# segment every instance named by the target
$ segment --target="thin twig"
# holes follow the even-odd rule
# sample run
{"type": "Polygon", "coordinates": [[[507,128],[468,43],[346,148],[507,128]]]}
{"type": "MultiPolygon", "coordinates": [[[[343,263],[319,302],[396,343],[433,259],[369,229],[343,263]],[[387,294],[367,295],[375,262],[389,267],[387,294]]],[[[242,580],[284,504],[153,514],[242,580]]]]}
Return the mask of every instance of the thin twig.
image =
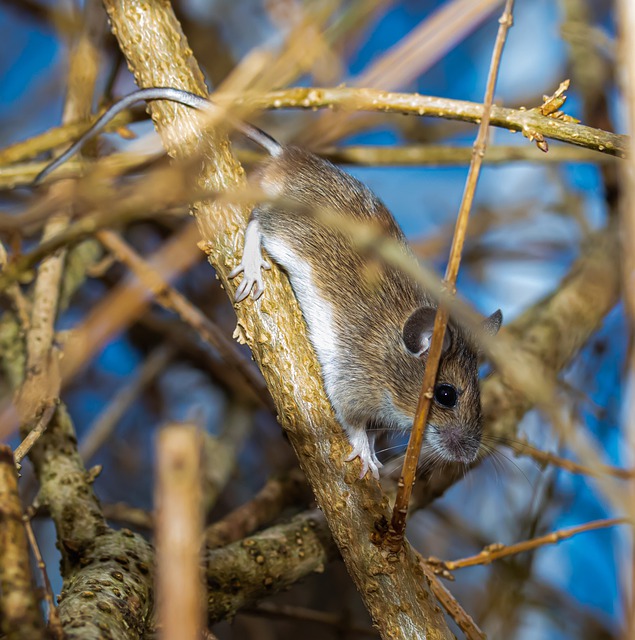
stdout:
{"type": "Polygon", "coordinates": [[[27,435],[22,441],[19,446],[15,449],[14,456],[16,463],[19,464],[45,431],[53,416],[57,407],[57,403],[52,402],[47,406],[45,407],[34,428],[29,431],[27,435]]]}
{"type": "MultiPolygon", "coordinates": [[[[390,530],[387,540],[389,548],[394,552],[398,552],[402,545],[409,502],[416,475],[424,433],[438,368],[449,314],[446,306],[440,305],[436,313],[432,340],[426,363],[422,387],[397,492],[390,530]]],[[[491,108],[502,52],[508,31],[512,24],[514,0],[507,0],[500,22],[489,72],[481,122],[475,144],[465,189],[458,216],[445,278],[446,287],[454,293],[469,216],[486,147],[491,108]]]]}
{"type": "Polygon", "coordinates": [[[546,545],[555,544],[581,533],[623,524],[630,524],[630,520],[626,518],[613,518],[593,521],[580,525],[560,530],[541,536],[510,545],[505,545],[497,543],[485,547],[479,554],[454,561],[442,561],[429,557],[425,562],[439,572],[450,571],[467,567],[489,564],[494,561],[508,556],[533,550],[546,545]]]}
{"type": "Polygon", "coordinates": [[[520,441],[512,441],[502,443],[509,447],[516,453],[530,457],[544,465],[551,464],[572,473],[595,477],[599,475],[609,475],[621,479],[627,480],[635,478],[635,470],[608,465],[604,465],[591,467],[562,457],[550,452],[539,449],[526,442],[520,441]]]}
{"type": "Polygon", "coordinates": [[[37,540],[34,534],[31,522],[35,510],[31,506],[23,516],[23,521],[28,541],[33,555],[41,575],[44,588],[44,598],[47,604],[48,610],[48,629],[54,640],[63,640],[64,634],[60,619],[55,604],[55,599],[45,563],[42,556],[37,540]]]}
{"type": "Polygon", "coordinates": [[[0,444],[0,548],[2,552],[0,563],[0,583],[2,590],[0,601],[0,635],[10,640],[21,638],[27,638],[35,640],[44,640],[46,636],[35,587],[32,580],[27,540],[22,519],[23,514],[18,491],[18,481],[14,461],[10,447],[0,444]]]}
{"type": "MultiPolygon", "coordinates": [[[[296,87],[262,94],[245,92],[241,95],[223,97],[229,100],[234,99],[234,104],[255,110],[278,109],[303,109],[340,108],[361,111],[390,113],[433,117],[478,124],[482,120],[483,104],[425,95],[387,92],[373,89],[306,87],[296,87]]],[[[542,138],[548,138],[591,149],[611,156],[626,157],[629,141],[628,137],[543,114],[540,107],[525,109],[515,109],[493,106],[490,110],[490,125],[521,133],[529,139],[538,141],[542,138]]]]}
{"type": "Polygon", "coordinates": [[[429,564],[422,557],[421,562],[421,567],[429,581],[433,593],[448,615],[455,621],[457,625],[463,632],[468,640],[483,640],[487,637],[480,629],[469,614],[463,608],[446,586],[441,582],[429,564]]]}

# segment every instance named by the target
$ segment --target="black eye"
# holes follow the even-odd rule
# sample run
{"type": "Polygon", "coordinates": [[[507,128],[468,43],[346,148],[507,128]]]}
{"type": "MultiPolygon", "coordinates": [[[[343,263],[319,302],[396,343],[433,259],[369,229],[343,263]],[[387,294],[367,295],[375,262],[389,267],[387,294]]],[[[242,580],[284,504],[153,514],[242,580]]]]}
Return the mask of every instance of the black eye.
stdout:
{"type": "Polygon", "coordinates": [[[458,392],[454,386],[447,384],[440,384],[436,386],[434,393],[434,398],[437,403],[443,407],[448,408],[452,408],[456,406],[458,399],[458,392]]]}

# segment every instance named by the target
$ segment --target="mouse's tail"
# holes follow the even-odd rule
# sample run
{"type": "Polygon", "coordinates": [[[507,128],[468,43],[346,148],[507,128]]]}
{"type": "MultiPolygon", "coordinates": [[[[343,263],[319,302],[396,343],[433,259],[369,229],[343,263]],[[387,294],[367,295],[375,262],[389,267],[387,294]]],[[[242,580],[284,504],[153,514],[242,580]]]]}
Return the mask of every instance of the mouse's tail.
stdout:
{"type": "MultiPolygon", "coordinates": [[[[213,102],[201,96],[184,90],[168,87],[152,87],[138,90],[122,98],[107,109],[85,133],[68,149],[43,169],[33,181],[33,185],[39,185],[45,178],[79,151],[86,141],[100,131],[122,111],[139,101],[168,100],[199,110],[209,109],[213,102]]],[[[281,155],[283,149],[279,142],[260,129],[252,125],[228,116],[233,127],[239,131],[247,138],[262,148],[273,157],[281,155]]]]}

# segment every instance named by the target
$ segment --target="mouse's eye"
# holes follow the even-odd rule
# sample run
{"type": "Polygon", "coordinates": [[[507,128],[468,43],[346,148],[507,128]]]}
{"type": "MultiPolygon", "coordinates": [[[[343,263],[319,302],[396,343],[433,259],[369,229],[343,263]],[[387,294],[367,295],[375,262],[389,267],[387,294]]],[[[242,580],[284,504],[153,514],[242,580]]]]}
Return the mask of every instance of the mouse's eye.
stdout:
{"type": "Polygon", "coordinates": [[[434,400],[443,407],[448,408],[453,408],[456,406],[458,399],[458,394],[457,390],[454,386],[447,384],[438,384],[434,391],[434,400]]]}

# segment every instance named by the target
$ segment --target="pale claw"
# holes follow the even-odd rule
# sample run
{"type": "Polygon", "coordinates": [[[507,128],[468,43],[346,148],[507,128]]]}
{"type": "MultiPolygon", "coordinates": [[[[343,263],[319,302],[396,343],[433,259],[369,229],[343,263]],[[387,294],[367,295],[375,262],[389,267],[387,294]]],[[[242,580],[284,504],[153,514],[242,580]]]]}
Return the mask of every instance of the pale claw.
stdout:
{"type": "Polygon", "coordinates": [[[260,249],[260,234],[258,220],[252,220],[248,225],[245,234],[245,240],[242,259],[240,264],[234,269],[230,273],[228,277],[231,279],[244,272],[243,279],[236,291],[234,299],[237,303],[248,297],[249,293],[253,290],[252,296],[254,300],[258,299],[264,291],[264,284],[261,271],[271,269],[270,263],[263,258],[260,249]]]}
{"type": "Polygon", "coordinates": [[[264,282],[262,276],[261,270],[271,270],[271,265],[265,260],[261,258],[257,265],[249,265],[246,269],[242,262],[227,276],[231,279],[244,272],[243,278],[235,293],[234,299],[236,303],[240,302],[247,298],[252,291],[252,297],[255,301],[261,296],[264,291],[264,282]]]}
{"type": "Polygon", "coordinates": [[[349,439],[354,448],[346,459],[347,463],[359,457],[362,464],[362,470],[359,479],[363,478],[367,473],[370,470],[374,478],[379,481],[379,470],[383,465],[377,458],[369,443],[367,435],[364,430],[359,433],[349,434],[349,439]]]}

